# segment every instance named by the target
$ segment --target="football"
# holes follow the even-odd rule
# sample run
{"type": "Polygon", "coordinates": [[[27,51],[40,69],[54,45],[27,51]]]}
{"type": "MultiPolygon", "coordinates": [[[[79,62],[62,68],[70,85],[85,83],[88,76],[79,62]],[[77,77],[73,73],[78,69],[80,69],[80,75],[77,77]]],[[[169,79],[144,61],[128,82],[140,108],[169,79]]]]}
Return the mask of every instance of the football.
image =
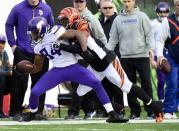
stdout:
{"type": "Polygon", "coordinates": [[[24,60],[20,61],[20,62],[16,64],[16,71],[20,72],[21,73],[27,74],[31,72],[32,71],[34,67],[32,63],[30,61],[26,60],[24,60]]]}
{"type": "Polygon", "coordinates": [[[168,59],[162,59],[159,65],[161,71],[165,73],[169,73],[171,69],[171,67],[168,61],[166,60],[168,59]]]}

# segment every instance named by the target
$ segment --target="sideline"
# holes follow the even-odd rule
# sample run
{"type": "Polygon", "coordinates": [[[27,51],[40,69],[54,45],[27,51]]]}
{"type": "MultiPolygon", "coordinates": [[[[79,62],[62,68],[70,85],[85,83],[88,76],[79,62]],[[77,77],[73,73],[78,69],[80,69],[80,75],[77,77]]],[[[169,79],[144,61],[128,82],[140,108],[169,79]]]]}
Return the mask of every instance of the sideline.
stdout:
{"type": "MultiPolygon", "coordinates": [[[[102,120],[62,120],[58,119],[60,120],[55,120],[41,121],[37,121],[25,122],[9,121],[0,121],[0,125],[61,125],[68,124],[66,125],[71,124],[94,124],[92,123],[99,124],[109,124],[107,123],[106,123],[104,119],[102,120]]],[[[125,124],[132,123],[155,123],[155,120],[131,120],[127,123],[125,124]]],[[[179,119],[174,119],[170,120],[165,120],[160,124],[165,123],[179,123],[179,119]]]]}

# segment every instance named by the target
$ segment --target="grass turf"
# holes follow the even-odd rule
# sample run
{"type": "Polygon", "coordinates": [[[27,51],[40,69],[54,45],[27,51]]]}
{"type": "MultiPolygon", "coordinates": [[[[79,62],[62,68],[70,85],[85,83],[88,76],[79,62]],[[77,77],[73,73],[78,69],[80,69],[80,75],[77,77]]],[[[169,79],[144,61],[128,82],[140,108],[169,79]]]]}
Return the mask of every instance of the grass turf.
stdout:
{"type": "Polygon", "coordinates": [[[14,130],[21,131],[29,131],[33,130],[36,131],[131,131],[135,130],[144,131],[178,131],[179,129],[178,123],[172,123],[158,124],[152,123],[154,124],[148,123],[136,123],[138,124],[131,123],[127,123],[129,124],[81,124],[63,125],[64,124],[60,125],[24,125],[18,126],[20,125],[8,126],[0,126],[0,131],[10,131],[14,130]]]}
{"type": "MultiPolygon", "coordinates": [[[[19,123],[16,125],[0,125],[0,131],[15,131],[13,130],[22,131],[64,131],[134,131],[132,130],[139,131],[178,131],[179,129],[178,122],[172,123],[162,123],[158,124],[151,122],[153,123],[135,123],[117,124],[99,123],[88,123],[84,124],[82,120],[81,123],[83,124],[74,124],[74,122],[72,121],[65,121],[69,124],[66,124],[64,123],[59,120],[56,121],[59,121],[59,124],[55,123],[52,122],[57,120],[55,119],[56,120],[50,119],[49,120],[49,124],[47,120],[47,122],[43,124],[41,122],[36,122],[37,124],[34,124],[22,123],[20,126],[19,123]],[[41,124],[38,125],[38,123],[41,123],[41,124]]],[[[61,111],[62,118],[66,116],[67,112],[67,108],[62,108],[61,111]]],[[[141,115],[141,118],[144,119],[146,118],[146,113],[144,110],[141,115]]],[[[129,108],[126,108],[126,118],[129,114],[129,108]]],[[[83,113],[81,110],[80,115],[80,117],[83,117],[83,113]]],[[[58,110],[56,110],[56,116],[58,119],[58,110]]],[[[11,119],[6,119],[6,121],[11,122],[11,119]]],[[[3,120],[0,120],[0,123],[5,120],[1,119],[3,120]]]]}

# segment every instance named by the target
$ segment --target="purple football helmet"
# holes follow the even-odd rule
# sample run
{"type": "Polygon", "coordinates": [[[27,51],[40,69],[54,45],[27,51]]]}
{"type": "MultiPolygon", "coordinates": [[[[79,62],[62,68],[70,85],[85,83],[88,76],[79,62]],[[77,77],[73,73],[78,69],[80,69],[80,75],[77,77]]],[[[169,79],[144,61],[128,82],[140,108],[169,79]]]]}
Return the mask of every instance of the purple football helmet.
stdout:
{"type": "Polygon", "coordinates": [[[48,29],[48,27],[49,27],[46,19],[42,17],[35,17],[29,21],[28,24],[28,34],[30,34],[32,41],[39,42],[44,36],[48,29]]]}
{"type": "Polygon", "coordinates": [[[160,2],[155,6],[155,10],[157,13],[164,12],[169,13],[170,11],[170,7],[168,3],[164,2],[160,2]]]}
{"type": "Polygon", "coordinates": [[[1,42],[5,43],[6,41],[6,37],[4,35],[0,34],[0,42],[1,42]]]}

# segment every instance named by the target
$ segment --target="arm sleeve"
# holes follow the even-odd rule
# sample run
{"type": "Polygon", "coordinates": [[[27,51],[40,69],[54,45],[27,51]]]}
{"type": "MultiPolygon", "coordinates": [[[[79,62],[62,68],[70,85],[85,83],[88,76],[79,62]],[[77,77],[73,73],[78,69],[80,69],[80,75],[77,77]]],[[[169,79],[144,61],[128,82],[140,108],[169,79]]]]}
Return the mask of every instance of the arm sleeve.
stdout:
{"type": "Polygon", "coordinates": [[[8,42],[10,46],[16,45],[15,44],[16,42],[14,32],[14,28],[17,22],[18,17],[17,14],[17,9],[16,11],[15,6],[11,11],[7,19],[5,26],[5,30],[8,42]]]}
{"type": "Polygon", "coordinates": [[[100,40],[106,45],[107,43],[107,39],[104,33],[104,31],[99,21],[95,16],[91,16],[90,20],[89,23],[90,21],[89,26],[92,32],[92,35],[96,38],[100,40]]]}
{"type": "Polygon", "coordinates": [[[48,8],[49,12],[49,14],[47,19],[48,23],[50,26],[51,28],[53,26],[55,22],[54,21],[54,17],[51,9],[48,5],[49,10],[48,8]]]}
{"type": "Polygon", "coordinates": [[[116,17],[113,22],[112,27],[111,27],[109,35],[110,35],[109,41],[106,46],[107,49],[114,51],[114,50],[117,45],[119,41],[119,38],[118,27],[119,29],[118,24],[116,17]]]}
{"type": "Polygon", "coordinates": [[[61,42],[60,47],[60,49],[65,51],[68,52],[75,54],[80,54],[82,52],[80,44],[76,43],[77,44],[70,45],[62,44],[61,42]]]}
{"type": "Polygon", "coordinates": [[[155,50],[154,49],[155,47],[154,34],[152,30],[152,27],[149,19],[147,15],[145,14],[143,14],[142,24],[143,26],[145,41],[148,48],[149,49],[155,50]]]}

